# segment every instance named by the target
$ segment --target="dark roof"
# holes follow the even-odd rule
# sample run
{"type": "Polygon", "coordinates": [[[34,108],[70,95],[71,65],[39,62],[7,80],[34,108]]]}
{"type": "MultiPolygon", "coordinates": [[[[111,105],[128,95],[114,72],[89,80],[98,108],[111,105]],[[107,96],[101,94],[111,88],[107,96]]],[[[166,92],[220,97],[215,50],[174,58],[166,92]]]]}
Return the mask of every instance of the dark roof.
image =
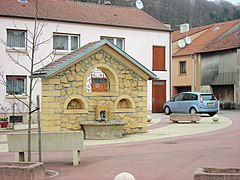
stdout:
{"type": "Polygon", "coordinates": [[[154,79],[158,77],[151,71],[144,66],[125,52],[107,40],[104,39],[102,40],[89,43],[82,47],[74,51],[43,67],[39,69],[33,73],[33,77],[48,77],[75,63],[76,62],[81,58],[88,54],[104,45],[107,45],[116,51],[127,59],[133,64],[143,71],[144,72],[149,75],[150,79],[154,79]]]}
{"type": "MultiPolygon", "coordinates": [[[[39,4],[39,8],[38,15],[39,19],[44,19],[49,20],[60,21],[73,22],[87,24],[103,25],[112,26],[125,27],[146,29],[166,31],[170,31],[172,30],[159,21],[143,11],[138,9],[134,8],[119,6],[106,5],[89,3],[85,3],[73,1],[65,0],[38,0],[39,4]]],[[[34,18],[36,13],[35,0],[30,0],[26,3],[21,3],[16,0],[0,0],[0,16],[14,17],[25,18],[34,18]]]]}
{"type": "Polygon", "coordinates": [[[229,35],[214,43],[207,46],[200,51],[198,52],[202,53],[215,51],[219,51],[223,50],[239,48],[240,46],[240,30],[238,30],[229,35]]]}
{"type": "Polygon", "coordinates": [[[187,33],[182,33],[182,35],[179,31],[173,32],[173,36],[174,42],[178,41],[178,40],[183,38],[187,35],[191,37],[193,37],[198,33],[200,33],[192,42],[191,44],[187,45],[183,48],[181,48],[173,54],[173,56],[177,56],[193,54],[199,52],[204,48],[210,44],[216,41],[229,31],[235,27],[240,26],[240,19],[238,20],[230,21],[212,24],[210,25],[200,27],[189,29],[191,30],[187,33]]]}

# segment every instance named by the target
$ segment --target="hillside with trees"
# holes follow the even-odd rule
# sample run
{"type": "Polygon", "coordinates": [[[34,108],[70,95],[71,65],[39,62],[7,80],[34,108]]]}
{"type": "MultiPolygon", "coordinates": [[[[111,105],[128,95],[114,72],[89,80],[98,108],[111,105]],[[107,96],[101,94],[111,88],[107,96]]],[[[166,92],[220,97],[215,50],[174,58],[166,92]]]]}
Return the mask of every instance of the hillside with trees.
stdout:
{"type": "MultiPolygon", "coordinates": [[[[144,7],[144,11],[162,22],[170,25],[175,30],[179,29],[179,25],[185,23],[189,23],[191,27],[196,27],[210,24],[220,22],[228,21],[238,19],[240,19],[240,4],[234,5],[227,1],[223,0],[208,1],[206,0],[142,0],[144,7]]],[[[112,5],[124,6],[135,7],[135,0],[110,0],[112,5]]],[[[95,3],[104,3],[104,0],[74,0],[77,1],[95,3]]]]}

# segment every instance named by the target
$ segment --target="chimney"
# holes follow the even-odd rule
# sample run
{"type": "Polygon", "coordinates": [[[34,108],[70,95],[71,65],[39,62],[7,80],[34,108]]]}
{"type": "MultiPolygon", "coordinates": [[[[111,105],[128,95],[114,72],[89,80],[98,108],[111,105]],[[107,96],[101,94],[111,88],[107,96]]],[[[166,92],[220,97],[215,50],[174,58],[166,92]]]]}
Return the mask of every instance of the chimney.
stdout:
{"type": "Polygon", "coordinates": [[[189,31],[189,24],[187,23],[183,24],[180,24],[180,33],[184,33],[189,31]]]}

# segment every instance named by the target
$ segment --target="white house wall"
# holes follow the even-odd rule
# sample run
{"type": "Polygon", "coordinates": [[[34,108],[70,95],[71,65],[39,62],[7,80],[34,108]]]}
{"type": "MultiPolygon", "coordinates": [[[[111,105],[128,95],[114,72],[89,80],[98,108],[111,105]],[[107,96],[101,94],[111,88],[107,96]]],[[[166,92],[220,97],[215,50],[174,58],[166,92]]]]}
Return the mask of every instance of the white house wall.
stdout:
{"type": "MultiPolygon", "coordinates": [[[[146,67],[152,71],[152,46],[166,46],[166,71],[153,71],[158,76],[160,80],[167,80],[167,98],[168,100],[170,95],[169,72],[169,38],[170,34],[169,32],[128,28],[95,25],[91,25],[75,23],[48,21],[43,34],[44,39],[50,38],[54,32],[73,34],[80,34],[80,47],[90,42],[101,40],[100,39],[101,36],[119,37],[125,39],[125,50],[128,54],[141,63],[146,67]]],[[[6,41],[7,35],[6,29],[15,29],[16,26],[17,29],[26,30],[27,28],[32,29],[33,27],[33,21],[26,19],[13,18],[1,17],[0,20],[0,39],[6,41]]],[[[5,45],[0,44],[0,51],[1,55],[0,59],[0,63],[5,75],[10,74],[22,75],[26,75],[26,71],[20,68],[9,60],[9,56],[7,54],[5,45]]],[[[42,58],[49,54],[53,49],[53,44],[52,40],[47,44],[43,44],[40,48],[36,53],[36,59],[42,58]]],[[[148,84],[148,110],[151,110],[152,102],[152,97],[151,93],[152,89],[152,85],[150,81],[148,84]]],[[[5,100],[6,95],[6,91],[4,86],[0,85],[0,103],[2,104],[5,100]]],[[[41,93],[40,87],[40,83],[37,84],[34,94],[34,100],[36,95],[41,93]]],[[[26,57],[20,54],[21,63],[28,65],[28,61],[26,57]]],[[[18,54],[14,52],[8,52],[12,55],[18,56],[18,54]]],[[[62,56],[62,54],[55,57],[56,58],[62,56]]],[[[35,69],[40,68],[41,65],[35,69]]]]}

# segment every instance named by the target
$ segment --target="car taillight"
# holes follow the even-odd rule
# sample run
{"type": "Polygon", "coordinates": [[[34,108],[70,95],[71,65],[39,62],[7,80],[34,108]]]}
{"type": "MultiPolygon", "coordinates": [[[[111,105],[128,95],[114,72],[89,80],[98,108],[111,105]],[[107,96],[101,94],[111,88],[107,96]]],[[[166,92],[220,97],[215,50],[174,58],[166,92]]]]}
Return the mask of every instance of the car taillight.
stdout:
{"type": "Polygon", "coordinates": [[[203,103],[203,99],[201,94],[200,97],[200,103],[203,103]]]}

